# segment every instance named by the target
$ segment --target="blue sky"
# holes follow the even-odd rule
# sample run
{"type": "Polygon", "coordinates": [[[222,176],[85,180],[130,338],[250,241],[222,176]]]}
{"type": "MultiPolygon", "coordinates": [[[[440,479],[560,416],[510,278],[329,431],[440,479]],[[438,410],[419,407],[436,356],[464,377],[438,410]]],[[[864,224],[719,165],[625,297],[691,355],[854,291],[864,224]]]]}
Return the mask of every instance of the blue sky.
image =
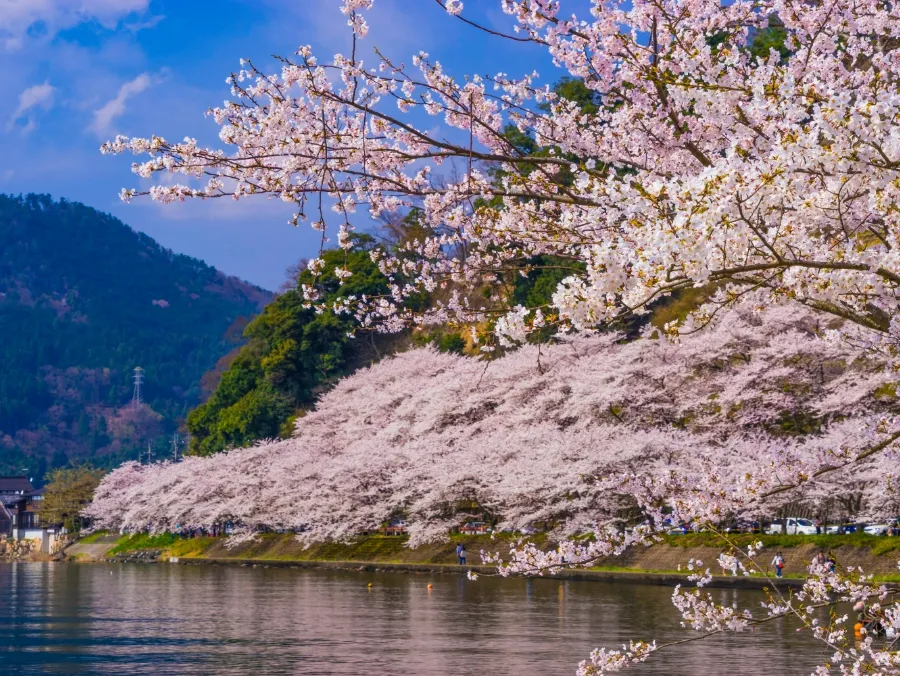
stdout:
{"type": "MultiPolygon", "coordinates": [[[[300,45],[311,44],[322,60],[339,51],[348,52],[349,34],[337,0],[7,0],[0,15],[0,50],[7,66],[0,71],[0,85],[6,94],[0,103],[0,193],[39,192],[82,202],[111,213],[175,251],[196,256],[226,272],[274,290],[281,283],[287,266],[316,252],[319,239],[308,227],[293,228],[287,224],[289,212],[277,201],[195,203],[165,206],[141,200],[128,205],[118,200],[119,189],[139,185],[130,171],[131,157],[100,156],[99,144],[119,133],[136,136],[157,134],[176,140],[190,135],[211,146],[217,143],[217,127],[203,113],[229,96],[225,79],[243,57],[275,71],[270,55],[292,53],[300,45]]],[[[455,74],[507,72],[512,77],[536,69],[550,82],[560,76],[540,47],[519,45],[489,37],[447,16],[433,0],[377,0],[368,20],[372,28],[362,47],[370,53],[374,46],[409,64],[411,55],[423,48],[455,74]]],[[[465,13],[496,28],[510,28],[496,0],[468,0],[465,13]]]]}

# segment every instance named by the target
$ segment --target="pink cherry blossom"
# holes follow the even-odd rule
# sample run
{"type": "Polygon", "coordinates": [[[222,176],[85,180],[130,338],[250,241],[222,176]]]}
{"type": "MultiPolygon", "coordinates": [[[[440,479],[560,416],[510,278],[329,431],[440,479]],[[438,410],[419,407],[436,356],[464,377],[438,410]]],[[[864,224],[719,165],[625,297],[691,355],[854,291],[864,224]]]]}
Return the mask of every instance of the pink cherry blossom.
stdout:
{"type": "MultiPolygon", "coordinates": [[[[895,86],[900,70],[900,31],[892,5],[876,0],[789,3],[779,0],[720,3],[707,0],[591,0],[589,15],[574,16],[562,0],[500,0],[499,5],[513,23],[511,32],[488,30],[495,39],[523,40],[545,46],[559,67],[601,95],[603,105],[591,114],[556,96],[536,73],[455,79],[424,51],[412,57],[412,67],[382,57],[367,65],[357,51],[323,62],[304,46],[273,75],[247,62],[229,79],[234,100],[211,111],[226,150],[201,148],[194,140],[116,138],[102,150],[150,155],[133,170],[146,179],[165,173],[181,174],[185,183],[165,181],[146,191],[125,190],[126,199],[142,194],[167,203],[189,199],[274,197],[296,205],[296,219],[344,236],[365,221],[362,208],[374,216],[418,205],[425,234],[400,253],[375,252],[378,262],[393,281],[390,298],[355,298],[340,307],[387,331],[417,322],[476,321],[505,312],[502,295],[467,294],[465,288],[503,283],[509,269],[544,254],[572,261],[571,275],[562,280],[541,319],[584,330],[626,312],[642,312],[651,301],[679,289],[716,282],[721,293],[694,317],[704,322],[718,307],[741,301],[747,289],[765,289],[764,302],[785,298],[852,320],[871,333],[865,340],[892,349],[897,329],[897,241],[900,152],[900,93],[895,86]],[[756,57],[746,46],[772,22],[785,32],[786,58],[776,51],[756,57]],[[462,291],[422,312],[406,311],[401,301],[412,294],[449,285],[462,291]],[[543,156],[523,156],[500,132],[509,123],[554,150],[543,156]],[[417,111],[441,118],[437,125],[418,125],[417,111]],[[458,171],[434,178],[446,162],[458,171]],[[562,169],[573,172],[570,184],[558,179],[562,169]],[[487,171],[489,165],[505,170],[502,179],[487,171]]],[[[502,339],[518,343],[533,326],[537,308],[518,308],[496,326],[502,339]]],[[[372,0],[342,0],[356,40],[364,37],[372,0]]],[[[462,2],[443,2],[451,20],[467,20],[462,2]]]]}

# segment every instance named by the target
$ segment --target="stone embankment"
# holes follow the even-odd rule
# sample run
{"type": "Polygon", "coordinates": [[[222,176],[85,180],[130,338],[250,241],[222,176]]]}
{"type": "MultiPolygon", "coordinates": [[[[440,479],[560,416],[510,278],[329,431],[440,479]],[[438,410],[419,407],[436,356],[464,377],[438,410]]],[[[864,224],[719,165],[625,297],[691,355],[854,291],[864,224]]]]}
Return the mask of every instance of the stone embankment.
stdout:
{"type": "Polygon", "coordinates": [[[11,561],[24,561],[34,559],[40,550],[40,541],[36,540],[17,540],[4,536],[0,536],[0,560],[11,561]]]}

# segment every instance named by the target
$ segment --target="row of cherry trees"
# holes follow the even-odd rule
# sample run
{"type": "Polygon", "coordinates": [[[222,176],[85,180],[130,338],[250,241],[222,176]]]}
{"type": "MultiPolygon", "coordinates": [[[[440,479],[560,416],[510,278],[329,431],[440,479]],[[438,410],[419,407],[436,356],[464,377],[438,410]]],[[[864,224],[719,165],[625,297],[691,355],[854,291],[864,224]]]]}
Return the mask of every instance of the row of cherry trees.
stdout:
{"type": "MultiPolygon", "coordinates": [[[[529,347],[489,366],[421,351],[399,357],[342,384],[300,427],[294,440],[173,467],[124,467],[106,479],[95,506],[99,520],[155,529],[234,516],[249,525],[265,522],[308,525],[310,538],[350,534],[400,505],[415,518],[414,541],[444,532],[448,508],[461,494],[476,498],[514,523],[559,518],[569,530],[597,521],[593,541],[547,553],[528,547],[515,551],[500,570],[532,573],[585,561],[646,541],[667,516],[695,525],[784,500],[863,491],[870,510],[887,509],[893,485],[891,458],[900,432],[890,408],[891,375],[875,364],[883,356],[891,370],[898,350],[898,227],[900,219],[900,22],[894,2],[880,0],[588,0],[588,15],[574,16],[566,0],[498,0],[512,29],[478,26],[470,2],[436,0],[450,15],[497,39],[542,45],[565,72],[584,81],[601,103],[589,111],[557,96],[539,76],[477,75],[458,81],[423,51],[407,66],[363,49],[371,0],[341,0],[353,37],[353,50],[324,62],[306,46],[269,76],[248,61],[230,78],[234,100],[211,111],[228,152],[186,141],[116,138],[103,151],[150,155],[133,168],[144,179],[175,173],[148,190],[125,190],[126,200],[143,193],[161,201],[271,196],[296,206],[295,222],[305,221],[346,248],[363,209],[373,216],[419,206],[422,231],[399,250],[372,253],[391,283],[388,295],[342,298],[333,309],[355,314],[363,325],[388,331],[437,321],[495,327],[483,349],[520,344],[548,323],[579,332],[645,309],[660,297],[698,285],[717,289],[711,301],[665,329],[672,336],[706,330],[697,343],[617,346],[608,338],[574,339],[540,356],[529,347]],[[564,272],[548,304],[507,308],[509,278],[547,263],[564,272]],[[811,319],[802,306],[842,320],[834,343],[777,327],[811,319]],[[625,535],[602,524],[624,504],[641,509],[651,526],[625,535]],[[728,315],[729,327],[716,326],[731,305],[762,307],[762,325],[728,315]],[[780,410],[792,410],[800,437],[773,434],[780,410]],[[775,30],[781,41],[769,53],[751,48],[760,32],[775,30]],[[508,124],[546,151],[527,153],[504,132],[508,124]],[[403,301],[425,290],[436,299],[426,310],[411,311],[403,301]],[[745,331],[746,351],[724,348],[728,333],[745,331]]],[[[867,637],[852,651],[842,618],[822,627],[814,617],[815,607],[842,599],[868,599],[885,624],[900,626],[886,591],[852,575],[820,571],[791,599],[776,595],[764,611],[718,607],[698,589],[673,595],[687,625],[704,635],[745,630],[790,614],[834,650],[828,663],[841,673],[900,673],[899,654],[867,637]]],[[[580,668],[582,674],[608,673],[640,661],[664,647],[644,640],[619,651],[597,650],[580,668]]],[[[735,573],[756,569],[756,548],[721,559],[735,573]]],[[[314,282],[302,289],[311,305],[323,302],[314,282]]]]}
{"type": "MultiPolygon", "coordinates": [[[[716,524],[734,516],[768,513],[788,500],[814,504],[859,493],[870,517],[887,517],[900,509],[900,493],[890,490],[894,457],[890,452],[851,462],[893,426],[898,405],[889,377],[878,361],[862,359],[843,341],[825,339],[813,313],[782,306],[757,314],[731,311],[726,321],[679,344],[649,338],[621,344],[615,334],[520,349],[490,363],[422,348],[395,356],[340,382],[298,424],[293,438],[174,464],[126,465],[107,476],[90,512],[101,527],[161,530],[208,527],[229,519],[250,527],[299,528],[309,540],[353,536],[400,512],[409,516],[412,545],[443,536],[464,517],[455,507],[466,500],[501,516],[504,527],[521,528],[539,522],[557,523],[562,534],[589,530],[597,523],[613,522],[641,498],[638,520],[659,515],[655,502],[680,481],[692,487],[705,519],[716,524]],[[836,469],[813,478],[823,463],[836,469]]],[[[693,502],[665,518],[690,524],[701,516],[693,502]]]]}

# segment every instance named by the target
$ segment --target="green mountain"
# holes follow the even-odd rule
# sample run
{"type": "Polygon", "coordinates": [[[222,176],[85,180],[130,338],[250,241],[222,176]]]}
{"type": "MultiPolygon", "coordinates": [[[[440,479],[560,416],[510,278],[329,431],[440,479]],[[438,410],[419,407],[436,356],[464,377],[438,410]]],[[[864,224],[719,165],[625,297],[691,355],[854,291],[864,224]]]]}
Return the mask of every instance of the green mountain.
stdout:
{"type": "Polygon", "coordinates": [[[243,446],[261,439],[290,435],[294,418],[312,405],[318,395],[341,377],[408,345],[409,334],[362,333],[352,339],[349,335],[356,326],[354,318],[327,310],[320,313],[310,307],[297,287],[302,284],[317,284],[326,303],[349,296],[372,296],[388,293],[387,281],[369,255],[376,241],[369,235],[355,235],[352,248],[347,251],[336,249],[323,251],[324,270],[316,281],[308,269],[299,270],[292,288],[285,289],[246,329],[247,344],[224,360],[203,381],[213,390],[209,399],[191,412],[187,419],[187,427],[191,435],[190,454],[207,455],[235,446],[243,446]],[[344,266],[354,274],[342,284],[334,272],[335,268],[344,266]]]}
{"type": "Polygon", "coordinates": [[[85,458],[104,466],[137,456],[150,443],[158,454],[165,452],[167,438],[182,424],[188,411],[202,401],[201,379],[223,356],[241,346],[244,326],[273,297],[271,293],[224,274],[194,258],[173,253],[114,218],[83,205],[42,195],[0,196],[0,420],[0,474],[24,472],[39,479],[47,469],[85,458]],[[143,368],[143,405],[132,405],[134,367],[143,368]]]}

